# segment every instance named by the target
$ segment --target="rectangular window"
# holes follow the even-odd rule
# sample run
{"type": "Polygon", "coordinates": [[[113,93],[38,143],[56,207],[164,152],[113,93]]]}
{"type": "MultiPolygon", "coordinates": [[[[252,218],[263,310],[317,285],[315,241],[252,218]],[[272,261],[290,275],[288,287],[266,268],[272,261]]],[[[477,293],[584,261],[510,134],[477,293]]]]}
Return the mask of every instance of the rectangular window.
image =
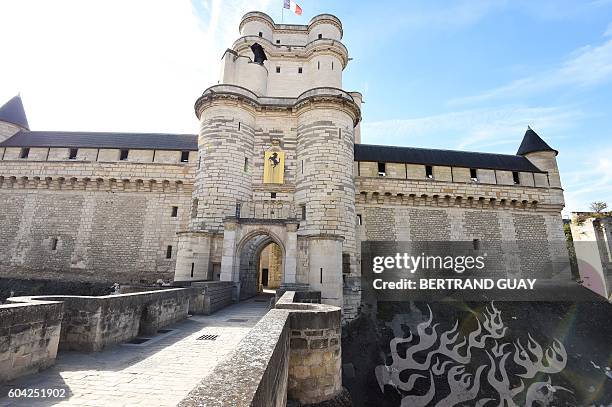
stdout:
{"type": "Polygon", "coordinates": [[[236,203],[235,208],[235,216],[236,218],[240,218],[241,216],[241,203],[236,203]]]}
{"type": "Polygon", "coordinates": [[[57,238],[53,238],[51,242],[51,249],[52,251],[56,251],[57,250],[58,240],[57,238]]]}
{"type": "Polygon", "coordinates": [[[514,184],[520,184],[520,181],[519,172],[514,171],[513,173],[512,171],[513,180],[514,184]]]}
{"type": "Polygon", "coordinates": [[[304,160],[301,160],[301,173],[304,174],[304,160]]]}
{"type": "Polygon", "coordinates": [[[323,268],[320,268],[320,282],[322,285],[323,281],[323,268]]]}
{"type": "Polygon", "coordinates": [[[362,216],[361,214],[357,214],[357,223],[358,225],[362,225],[362,216]]]}
{"type": "Polygon", "coordinates": [[[318,34],[318,39],[322,39],[323,38],[322,34],[318,34]]]}
{"type": "Polygon", "coordinates": [[[300,205],[301,211],[301,220],[306,220],[306,205],[300,205]]]}
{"type": "Polygon", "coordinates": [[[194,274],[194,268],[195,264],[193,263],[191,263],[191,278],[193,278],[194,274]]]}
{"type": "Polygon", "coordinates": [[[261,32],[259,32],[258,35],[259,37],[263,37],[263,33],[261,32]]]}
{"type": "Polygon", "coordinates": [[[386,176],[386,164],[383,162],[378,162],[378,175],[383,177],[386,176]]]}
{"type": "Polygon", "coordinates": [[[298,74],[302,74],[303,72],[303,71],[302,67],[298,67],[298,74]]]}
{"type": "Polygon", "coordinates": [[[476,182],[478,181],[477,170],[478,169],[471,168],[470,171],[470,177],[472,181],[476,182]]]}
{"type": "Polygon", "coordinates": [[[426,178],[432,179],[433,177],[433,167],[431,166],[425,166],[426,178]]]}
{"type": "Polygon", "coordinates": [[[242,130],[241,129],[241,122],[238,122],[238,131],[242,130]]]}
{"type": "Polygon", "coordinates": [[[67,157],[71,160],[73,160],[77,158],[78,149],[76,148],[70,148],[69,153],[69,157],[67,157]]]}
{"type": "Polygon", "coordinates": [[[126,160],[128,159],[129,151],[128,149],[121,149],[120,151],[120,155],[119,159],[122,161],[126,160]]]}
{"type": "Polygon", "coordinates": [[[249,158],[245,157],[244,162],[244,172],[248,172],[248,159],[249,158]]]}
{"type": "Polygon", "coordinates": [[[166,259],[171,259],[172,257],[172,248],[174,248],[170,245],[167,246],[166,255],[166,259]]]}
{"type": "Polygon", "coordinates": [[[277,66],[276,69],[276,73],[280,73],[281,69],[280,66],[277,66]]]}
{"type": "Polygon", "coordinates": [[[338,138],[341,139],[342,137],[342,132],[341,128],[338,128],[338,138]]]}
{"type": "Polygon", "coordinates": [[[318,69],[320,70],[320,61],[318,61],[317,64],[318,69]]]}
{"type": "Polygon", "coordinates": [[[183,162],[188,162],[189,160],[189,151],[181,151],[181,157],[180,161],[183,162]]]}
{"type": "Polygon", "coordinates": [[[178,215],[178,206],[172,206],[171,215],[171,217],[177,217],[178,215]]]}
{"type": "Polygon", "coordinates": [[[331,69],[334,70],[334,62],[332,61],[331,65],[331,69]]]}
{"type": "Polygon", "coordinates": [[[271,198],[274,199],[277,197],[277,193],[276,192],[272,192],[271,194],[271,198]]]}
{"type": "Polygon", "coordinates": [[[20,156],[21,159],[25,159],[28,158],[30,150],[30,148],[26,147],[21,149],[20,156]]]}
{"type": "Polygon", "coordinates": [[[278,38],[276,41],[276,44],[280,44],[280,40],[278,38]]]}

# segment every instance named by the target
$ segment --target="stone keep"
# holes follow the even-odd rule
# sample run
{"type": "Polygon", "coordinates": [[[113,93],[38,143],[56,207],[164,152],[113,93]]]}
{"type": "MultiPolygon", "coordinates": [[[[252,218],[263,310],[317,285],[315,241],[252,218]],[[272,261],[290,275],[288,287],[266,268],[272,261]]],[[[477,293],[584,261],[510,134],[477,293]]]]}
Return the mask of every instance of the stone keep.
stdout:
{"type": "Polygon", "coordinates": [[[242,282],[240,298],[253,294],[252,279],[241,278],[240,273],[253,273],[257,268],[240,268],[246,247],[256,255],[271,238],[294,260],[282,263],[285,270],[282,286],[296,285],[322,291],[323,302],[342,306],[342,255],[355,259],[355,197],[353,177],[355,130],[360,120],[360,98],[341,89],[342,73],[348,61],[348,53],[342,42],[342,24],[332,15],[318,15],[306,26],[276,24],[264,13],[252,12],[244,16],[240,24],[241,37],[223,54],[220,84],[207,89],[196,103],[196,112],[201,124],[198,140],[199,161],[192,201],[192,216],[188,231],[181,233],[175,280],[212,278],[214,263],[220,264],[222,279],[242,282]],[[285,157],[283,184],[265,183],[263,177],[266,151],[283,152],[285,157]],[[263,63],[254,62],[252,44],[261,44],[267,58],[263,63]],[[255,246],[251,244],[259,236],[268,236],[255,246]],[[277,209],[258,213],[259,206],[277,209]],[[291,230],[299,219],[299,231],[291,230]],[[247,224],[252,234],[244,234],[247,224]]]}

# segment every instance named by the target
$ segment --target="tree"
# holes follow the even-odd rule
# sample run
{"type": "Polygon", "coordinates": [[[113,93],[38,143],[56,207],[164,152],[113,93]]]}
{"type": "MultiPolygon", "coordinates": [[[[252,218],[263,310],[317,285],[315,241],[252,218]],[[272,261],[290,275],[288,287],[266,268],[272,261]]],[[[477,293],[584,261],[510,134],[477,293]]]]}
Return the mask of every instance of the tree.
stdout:
{"type": "Polygon", "coordinates": [[[593,202],[592,202],[590,206],[591,211],[592,211],[599,214],[606,210],[608,206],[605,202],[597,201],[593,202]]]}

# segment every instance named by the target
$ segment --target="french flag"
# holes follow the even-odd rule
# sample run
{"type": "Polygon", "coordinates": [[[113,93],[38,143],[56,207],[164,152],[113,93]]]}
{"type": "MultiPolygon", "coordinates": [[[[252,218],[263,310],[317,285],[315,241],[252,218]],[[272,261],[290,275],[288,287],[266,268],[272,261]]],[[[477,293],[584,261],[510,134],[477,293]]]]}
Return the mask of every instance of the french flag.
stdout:
{"type": "Polygon", "coordinates": [[[286,9],[289,9],[298,15],[302,15],[302,10],[300,6],[292,0],[284,0],[284,6],[282,6],[286,9]]]}

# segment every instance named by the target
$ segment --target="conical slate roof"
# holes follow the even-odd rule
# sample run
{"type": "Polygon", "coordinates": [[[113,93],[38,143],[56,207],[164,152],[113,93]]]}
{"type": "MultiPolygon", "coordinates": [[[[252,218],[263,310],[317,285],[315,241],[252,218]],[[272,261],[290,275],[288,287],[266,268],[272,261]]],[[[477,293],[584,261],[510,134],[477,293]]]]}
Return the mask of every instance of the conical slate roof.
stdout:
{"type": "Polygon", "coordinates": [[[0,107],[0,121],[11,123],[26,129],[29,130],[29,126],[21,98],[18,94],[7,102],[7,103],[0,107]]]}
{"type": "Polygon", "coordinates": [[[552,148],[533,130],[529,126],[525,134],[521,144],[516,154],[519,155],[523,155],[534,152],[549,151],[554,152],[556,156],[558,153],[558,151],[552,148]]]}

